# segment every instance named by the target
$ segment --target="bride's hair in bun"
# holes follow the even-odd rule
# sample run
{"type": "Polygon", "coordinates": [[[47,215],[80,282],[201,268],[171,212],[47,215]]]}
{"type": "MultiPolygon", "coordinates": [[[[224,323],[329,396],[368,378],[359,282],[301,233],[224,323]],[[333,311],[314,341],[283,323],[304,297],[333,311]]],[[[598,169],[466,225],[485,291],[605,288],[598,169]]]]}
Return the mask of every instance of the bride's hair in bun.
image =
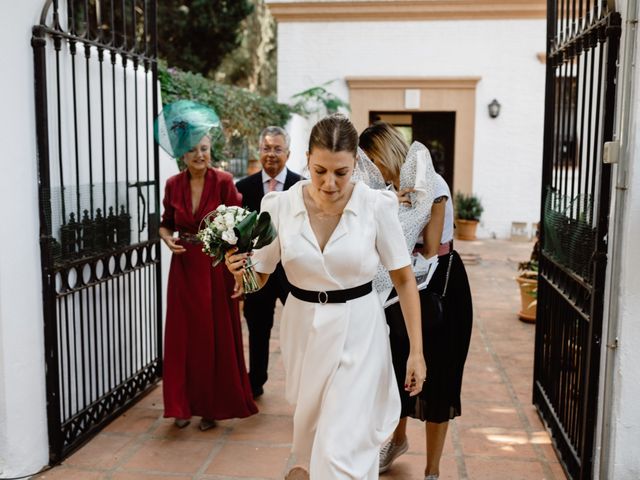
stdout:
{"type": "Polygon", "coordinates": [[[315,124],[311,132],[309,142],[308,152],[311,153],[315,148],[327,150],[331,152],[350,152],[355,157],[358,145],[358,136],[357,131],[354,126],[348,118],[341,114],[332,114],[322,119],[315,124]]]}

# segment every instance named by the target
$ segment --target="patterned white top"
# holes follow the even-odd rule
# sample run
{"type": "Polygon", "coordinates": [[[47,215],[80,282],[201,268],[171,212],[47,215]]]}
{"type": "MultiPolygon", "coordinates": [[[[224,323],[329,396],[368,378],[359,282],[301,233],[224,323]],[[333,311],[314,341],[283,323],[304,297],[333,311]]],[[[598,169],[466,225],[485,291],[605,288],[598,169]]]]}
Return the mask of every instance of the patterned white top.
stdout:
{"type": "MultiPolygon", "coordinates": [[[[413,142],[400,171],[400,189],[415,188],[415,192],[409,194],[411,201],[411,205],[400,205],[398,213],[408,252],[410,255],[430,218],[432,204],[435,198],[437,185],[436,174],[430,154],[426,146],[418,142],[413,142]]],[[[383,178],[376,166],[360,148],[358,153],[354,178],[365,183],[375,189],[387,188],[383,178]]],[[[382,300],[386,298],[393,287],[388,271],[380,264],[373,283],[382,300]]]]}

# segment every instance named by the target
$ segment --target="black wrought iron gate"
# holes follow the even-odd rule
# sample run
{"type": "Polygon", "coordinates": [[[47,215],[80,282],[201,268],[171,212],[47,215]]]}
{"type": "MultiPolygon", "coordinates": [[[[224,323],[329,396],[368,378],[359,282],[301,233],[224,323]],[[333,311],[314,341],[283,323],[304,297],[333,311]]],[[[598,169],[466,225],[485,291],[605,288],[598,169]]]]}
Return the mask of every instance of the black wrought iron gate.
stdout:
{"type": "Polygon", "coordinates": [[[603,144],[612,139],[615,102],[616,70],[620,32],[620,15],[609,8],[607,0],[548,0],[548,30],[541,246],[536,333],[533,401],[550,427],[556,448],[571,479],[592,478],[600,358],[607,243],[608,218],[610,203],[610,165],[603,164],[603,144]]]}
{"type": "Polygon", "coordinates": [[[40,207],[40,225],[50,461],[55,462],[68,454],[158,380],[161,373],[161,331],[160,248],[157,235],[159,220],[158,151],[153,140],[152,122],[158,111],[156,27],[156,0],[47,0],[39,24],[33,28],[32,44],[34,55],[40,207]]]}

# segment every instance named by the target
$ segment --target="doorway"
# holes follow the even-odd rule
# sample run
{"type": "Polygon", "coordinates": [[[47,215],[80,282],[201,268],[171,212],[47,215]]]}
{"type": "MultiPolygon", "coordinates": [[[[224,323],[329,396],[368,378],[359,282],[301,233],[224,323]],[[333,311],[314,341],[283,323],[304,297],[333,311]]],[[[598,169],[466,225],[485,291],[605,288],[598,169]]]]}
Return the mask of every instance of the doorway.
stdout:
{"type": "Polygon", "coordinates": [[[369,114],[369,122],[382,121],[392,124],[401,131],[408,143],[415,141],[422,143],[429,149],[436,172],[444,178],[452,192],[454,179],[455,137],[456,112],[450,111],[428,112],[394,112],[372,111],[369,114]]]}

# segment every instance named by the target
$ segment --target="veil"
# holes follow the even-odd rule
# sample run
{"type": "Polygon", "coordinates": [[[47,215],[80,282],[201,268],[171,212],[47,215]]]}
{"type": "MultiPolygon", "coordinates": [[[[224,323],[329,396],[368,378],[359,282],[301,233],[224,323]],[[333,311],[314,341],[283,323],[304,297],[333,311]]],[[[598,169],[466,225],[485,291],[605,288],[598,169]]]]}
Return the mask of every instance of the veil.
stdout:
{"type": "MultiPolygon", "coordinates": [[[[426,146],[418,142],[412,142],[400,172],[400,189],[413,188],[415,192],[408,193],[411,201],[411,206],[399,205],[399,218],[405,239],[407,251],[411,254],[419,237],[429,220],[432,206],[435,195],[435,178],[436,174],[430,154],[426,146]]],[[[379,170],[362,149],[358,148],[356,160],[356,165],[353,176],[354,180],[363,182],[373,189],[387,189],[387,186],[379,170]]],[[[372,283],[384,302],[393,288],[389,272],[380,265],[372,283]]],[[[426,270],[430,270],[431,265],[421,262],[419,257],[412,257],[412,266],[417,277],[426,274],[426,270]]]]}

